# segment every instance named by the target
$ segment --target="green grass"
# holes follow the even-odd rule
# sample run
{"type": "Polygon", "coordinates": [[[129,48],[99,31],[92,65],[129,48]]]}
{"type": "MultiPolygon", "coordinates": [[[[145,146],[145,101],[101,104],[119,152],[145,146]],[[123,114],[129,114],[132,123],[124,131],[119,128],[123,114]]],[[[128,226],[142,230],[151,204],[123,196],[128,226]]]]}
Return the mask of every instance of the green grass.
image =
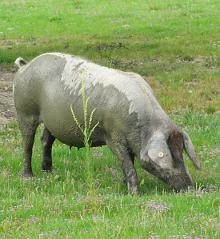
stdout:
{"type": "Polygon", "coordinates": [[[148,77],[150,82],[156,89],[156,93],[165,109],[171,111],[174,107],[189,108],[209,112],[211,108],[214,112],[220,109],[219,71],[220,60],[219,26],[220,18],[219,14],[220,4],[219,0],[189,0],[185,1],[173,0],[151,0],[145,1],[141,0],[129,1],[118,0],[108,1],[86,0],[51,0],[47,1],[39,0],[0,0],[0,65],[10,67],[19,55],[29,60],[41,53],[51,51],[60,51],[83,56],[100,64],[124,70],[137,72],[148,77]]]}
{"type": "Polygon", "coordinates": [[[89,158],[90,163],[85,162],[85,150],[70,149],[59,142],[55,143],[53,154],[55,171],[51,174],[44,173],[40,171],[41,159],[41,153],[40,136],[42,129],[38,130],[34,149],[33,164],[35,176],[32,180],[26,181],[19,177],[22,166],[21,136],[15,123],[8,125],[0,134],[0,186],[1,190],[0,199],[0,238],[31,238],[53,238],[211,238],[219,238],[219,209],[220,205],[219,194],[220,179],[219,158],[220,119],[218,115],[195,113],[189,111],[180,113],[176,112],[171,117],[181,126],[190,133],[192,139],[195,144],[198,156],[202,163],[203,171],[196,171],[189,160],[185,156],[185,160],[198,191],[176,194],[161,182],[143,170],[137,161],[136,166],[141,184],[142,196],[128,196],[126,186],[122,183],[123,177],[119,163],[107,147],[94,148],[89,158]],[[87,181],[88,165],[90,165],[91,181],[87,181]],[[91,182],[93,186],[91,192],[91,182]]]}
{"type": "Polygon", "coordinates": [[[143,195],[139,197],[127,195],[126,186],[122,183],[123,177],[119,163],[107,147],[93,149],[90,157],[91,163],[85,163],[85,150],[70,149],[56,141],[53,152],[55,169],[51,175],[40,171],[41,160],[40,130],[39,128],[34,149],[33,166],[35,177],[29,181],[25,181],[20,178],[23,158],[21,144],[21,136],[16,123],[8,125],[0,134],[0,238],[136,238],[177,238],[181,239],[210,238],[219,238],[220,233],[219,216],[220,155],[219,151],[220,123],[219,109],[220,105],[219,71],[220,47],[219,14],[220,2],[216,0],[189,0],[185,1],[173,0],[100,1],[94,0],[47,0],[0,0],[0,68],[13,69],[13,62],[19,55],[29,60],[41,53],[51,51],[60,51],[82,56],[106,66],[139,73],[147,78],[161,104],[176,122],[189,132],[203,166],[201,171],[196,171],[189,160],[185,156],[185,161],[197,187],[197,191],[176,194],[161,182],[141,169],[137,161],[136,165],[143,195]],[[88,182],[88,164],[92,179],[88,182]]]}

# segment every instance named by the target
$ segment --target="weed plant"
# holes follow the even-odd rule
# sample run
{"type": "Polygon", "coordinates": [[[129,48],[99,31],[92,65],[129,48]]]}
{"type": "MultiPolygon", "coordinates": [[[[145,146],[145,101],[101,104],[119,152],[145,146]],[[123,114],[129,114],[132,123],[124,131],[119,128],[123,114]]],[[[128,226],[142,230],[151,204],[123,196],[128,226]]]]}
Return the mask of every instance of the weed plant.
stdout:
{"type": "Polygon", "coordinates": [[[86,96],[85,89],[85,84],[84,80],[82,80],[81,85],[82,106],[83,114],[83,123],[80,123],[80,122],[73,109],[73,105],[69,106],[75,123],[82,134],[85,148],[85,156],[84,161],[85,159],[85,164],[87,167],[87,183],[89,183],[89,185],[90,193],[94,191],[95,188],[93,182],[93,171],[91,166],[92,164],[91,162],[93,159],[91,151],[91,145],[92,143],[91,138],[93,133],[97,126],[98,126],[99,122],[93,124],[93,117],[96,110],[96,108],[93,109],[89,115],[88,109],[88,105],[89,97],[86,96]]]}

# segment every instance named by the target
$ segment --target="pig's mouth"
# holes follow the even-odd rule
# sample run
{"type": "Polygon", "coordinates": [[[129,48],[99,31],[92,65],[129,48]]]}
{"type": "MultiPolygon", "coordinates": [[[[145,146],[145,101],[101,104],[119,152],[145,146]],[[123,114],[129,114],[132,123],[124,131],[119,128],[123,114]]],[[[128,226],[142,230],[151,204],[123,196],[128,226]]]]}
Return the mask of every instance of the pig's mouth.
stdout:
{"type": "Polygon", "coordinates": [[[165,180],[167,184],[177,192],[183,191],[187,191],[190,188],[192,188],[192,181],[190,176],[188,175],[175,175],[170,177],[165,180]]]}
{"type": "Polygon", "coordinates": [[[186,170],[180,172],[179,170],[168,170],[160,169],[156,167],[152,164],[142,164],[143,167],[150,173],[161,180],[167,184],[177,192],[183,191],[187,191],[190,187],[191,189],[193,184],[192,181],[192,180],[190,176],[186,170]]]}
{"type": "Polygon", "coordinates": [[[187,191],[187,190],[192,188],[193,186],[193,184],[191,178],[188,174],[181,174],[171,175],[167,174],[162,176],[157,174],[158,175],[154,175],[163,181],[167,184],[173,189],[177,192],[187,191]]]}

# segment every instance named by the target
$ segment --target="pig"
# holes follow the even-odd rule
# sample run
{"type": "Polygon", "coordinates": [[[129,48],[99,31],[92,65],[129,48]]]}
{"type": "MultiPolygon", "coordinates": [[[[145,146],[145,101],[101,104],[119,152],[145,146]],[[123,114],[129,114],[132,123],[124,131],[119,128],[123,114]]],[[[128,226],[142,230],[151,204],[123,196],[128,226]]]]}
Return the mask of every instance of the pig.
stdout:
{"type": "Polygon", "coordinates": [[[75,121],[71,112],[70,106],[72,106],[75,115],[80,123],[83,123],[84,114],[82,104],[82,82],[84,82],[84,94],[89,97],[88,106],[88,112],[95,110],[92,122],[93,126],[99,122],[91,137],[91,147],[107,145],[120,161],[128,189],[129,194],[139,194],[139,186],[137,174],[134,165],[134,159],[140,160],[141,167],[167,184],[176,191],[185,190],[193,185],[192,180],[184,164],[183,157],[184,149],[196,168],[200,169],[200,163],[196,158],[195,150],[188,134],[173,123],[157,101],[149,84],[139,75],[135,73],[122,71],[101,66],[77,56],[55,52],[42,54],[28,63],[20,57],[14,62],[19,68],[15,76],[13,85],[14,99],[19,127],[23,138],[24,166],[22,176],[27,179],[33,176],[31,163],[35,132],[40,123],[44,123],[44,131],[41,139],[43,147],[42,171],[52,171],[52,145],[56,139],[67,145],[80,148],[84,147],[83,136],[75,121]]]}

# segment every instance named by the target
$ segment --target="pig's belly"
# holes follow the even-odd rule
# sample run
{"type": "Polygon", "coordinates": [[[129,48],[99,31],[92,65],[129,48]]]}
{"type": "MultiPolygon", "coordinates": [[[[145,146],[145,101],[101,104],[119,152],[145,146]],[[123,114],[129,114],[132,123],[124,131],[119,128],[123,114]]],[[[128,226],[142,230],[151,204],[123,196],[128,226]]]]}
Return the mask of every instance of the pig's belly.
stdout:
{"type": "MultiPolygon", "coordinates": [[[[65,112],[57,114],[55,112],[51,113],[52,112],[48,111],[43,114],[42,115],[42,122],[56,139],[67,145],[75,147],[84,147],[84,137],[81,131],[76,124],[71,113],[69,114],[65,114],[65,112]]],[[[92,135],[91,139],[92,147],[100,146],[106,144],[104,132],[102,129],[97,127],[92,135]]]]}
{"type": "MultiPolygon", "coordinates": [[[[83,111],[81,103],[78,99],[79,98],[78,94],[76,95],[71,95],[67,94],[60,84],[55,81],[53,85],[46,85],[43,92],[39,103],[40,113],[40,118],[41,120],[55,138],[56,138],[65,144],[71,146],[80,147],[84,147],[84,140],[83,135],[76,123],[71,112],[70,106],[73,105],[74,111],[76,113],[76,117],[81,124],[83,123],[83,111]]],[[[99,127],[97,127],[94,132],[93,136],[91,140],[94,146],[105,145],[105,138],[104,131],[99,127]]],[[[92,120],[96,123],[95,119],[92,120]]],[[[91,109],[88,110],[91,112],[91,109]]]]}

